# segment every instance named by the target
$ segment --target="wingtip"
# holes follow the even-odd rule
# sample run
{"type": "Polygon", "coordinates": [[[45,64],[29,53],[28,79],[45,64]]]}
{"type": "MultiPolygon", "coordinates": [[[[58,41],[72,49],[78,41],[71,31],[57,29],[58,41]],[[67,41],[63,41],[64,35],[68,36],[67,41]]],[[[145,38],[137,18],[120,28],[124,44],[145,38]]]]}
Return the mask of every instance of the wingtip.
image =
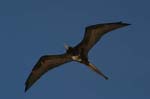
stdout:
{"type": "Polygon", "coordinates": [[[108,80],[110,78],[106,77],[105,76],[105,80],[108,80]]]}
{"type": "Polygon", "coordinates": [[[126,26],[130,25],[132,24],[126,23],[122,23],[126,26]]]}
{"type": "Polygon", "coordinates": [[[116,23],[123,24],[125,26],[131,25],[132,24],[122,22],[122,21],[116,23]]]}
{"type": "Polygon", "coordinates": [[[28,89],[28,87],[26,85],[24,92],[26,93],[28,89]]]}
{"type": "Polygon", "coordinates": [[[24,92],[27,92],[28,90],[31,86],[29,86],[26,82],[24,92]]]}
{"type": "Polygon", "coordinates": [[[28,90],[24,90],[25,94],[27,91],[28,90]]]}
{"type": "Polygon", "coordinates": [[[116,22],[108,23],[109,24],[117,24],[122,26],[126,26],[131,25],[131,24],[120,21],[116,22]]]}

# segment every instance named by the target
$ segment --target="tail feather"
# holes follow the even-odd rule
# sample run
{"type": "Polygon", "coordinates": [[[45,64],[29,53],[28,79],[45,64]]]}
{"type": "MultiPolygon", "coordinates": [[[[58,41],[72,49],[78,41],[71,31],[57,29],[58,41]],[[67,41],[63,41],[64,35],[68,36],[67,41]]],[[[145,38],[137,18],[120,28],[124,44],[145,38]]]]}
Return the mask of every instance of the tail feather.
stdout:
{"type": "Polygon", "coordinates": [[[90,63],[87,65],[87,66],[97,73],[101,76],[107,80],[108,80],[108,77],[103,74],[97,67],[96,69],[96,66],[90,63]]]}

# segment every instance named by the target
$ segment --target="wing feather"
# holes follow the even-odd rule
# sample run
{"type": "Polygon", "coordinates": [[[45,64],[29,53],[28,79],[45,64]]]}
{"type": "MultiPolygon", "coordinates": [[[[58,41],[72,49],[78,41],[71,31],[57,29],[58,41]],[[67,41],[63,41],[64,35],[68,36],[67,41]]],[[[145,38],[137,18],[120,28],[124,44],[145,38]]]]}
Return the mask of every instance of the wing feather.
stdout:
{"type": "Polygon", "coordinates": [[[126,26],[131,24],[129,24],[120,22],[116,22],[114,23],[109,23],[99,24],[93,25],[86,27],[84,37],[82,41],[75,47],[77,50],[83,50],[84,54],[86,55],[93,46],[99,41],[102,36],[110,31],[126,26]]]}
{"type": "Polygon", "coordinates": [[[27,79],[25,83],[25,91],[27,91],[39,78],[49,70],[54,69],[52,68],[58,67],[58,66],[70,61],[71,61],[71,59],[67,54],[64,54],[60,55],[50,55],[42,56],[36,64],[32,70],[32,71],[27,79]]]}

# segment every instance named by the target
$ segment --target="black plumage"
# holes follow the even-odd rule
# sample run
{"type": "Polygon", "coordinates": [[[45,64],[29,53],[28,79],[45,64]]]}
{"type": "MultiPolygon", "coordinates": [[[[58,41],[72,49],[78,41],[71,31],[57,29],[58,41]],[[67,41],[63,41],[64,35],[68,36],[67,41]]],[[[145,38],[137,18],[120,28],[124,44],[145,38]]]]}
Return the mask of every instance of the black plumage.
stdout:
{"type": "Polygon", "coordinates": [[[25,91],[27,91],[41,76],[49,70],[50,70],[63,64],[68,62],[75,61],[79,62],[80,63],[84,64],[100,75],[106,79],[108,79],[108,77],[106,76],[88,60],[88,53],[91,48],[99,41],[102,36],[110,31],[123,27],[130,25],[130,24],[120,22],[116,22],[114,23],[109,23],[99,24],[93,25],[86,27],[84,37],[80,43],[74,47],[72,47],[68,46],[66,52],[66,53],[59,55],[46,55],[41,57],[32,70],[32,71],[27,79],[25,83],[25,91]]]}

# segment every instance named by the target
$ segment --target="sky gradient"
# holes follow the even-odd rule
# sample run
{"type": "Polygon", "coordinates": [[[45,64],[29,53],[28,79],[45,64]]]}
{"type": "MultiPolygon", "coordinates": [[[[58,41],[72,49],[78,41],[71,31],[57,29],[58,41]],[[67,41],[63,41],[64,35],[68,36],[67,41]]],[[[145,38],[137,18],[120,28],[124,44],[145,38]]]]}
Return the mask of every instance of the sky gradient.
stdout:
{"type": "Polygon", "coordinates": [[[150,99],[150,58],[150,28],[149,30],[150,15],[149,11],[150,7],[150,1],[146,0],[112,0],[114,1],[106,0],[35,0],[1,0],[0,3],[0,58],[1,62],[0,77],[0,99],[72,99],[150,99]],[[121,21],[132,24],[132,25],[111,32],[104,36],[98,44],[90,51],[89,56],[90,61],[96,65],[100,69],[111,79],[105,80],[97,74],[81,64],[74,62],[65,64],[47,73],[30,88],[27,93],[24,93],[24,84],[35,63],[36,63],[40,56],[51,54],[60,54],[65,52],[64,43],[74,46],[80,42],[84,34],[84,28],[89,25],[100,23],[116,22],[121,21]]]}

